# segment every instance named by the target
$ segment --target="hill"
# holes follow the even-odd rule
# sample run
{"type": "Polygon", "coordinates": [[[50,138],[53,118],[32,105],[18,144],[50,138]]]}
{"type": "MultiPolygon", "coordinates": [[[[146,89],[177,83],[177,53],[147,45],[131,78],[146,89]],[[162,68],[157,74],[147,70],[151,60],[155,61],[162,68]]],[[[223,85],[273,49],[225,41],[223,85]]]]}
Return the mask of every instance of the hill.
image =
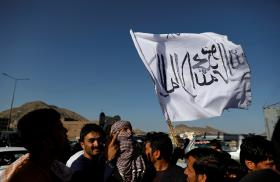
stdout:
{"type": "MultiPolygon", "coordinates": [[[[51,108],[57,110],[61,115],[64,126],[68,129],[68,135],[70,139],[74,139],[78,137],[80,130],[85,123],[92,122],[98,124],[98,120],[91,121],[77,113],[68,109],[62,108],[52,105],[50,105],[41,101],[32,101],[34,102],[29,102],[22,105],[18,107],[13,108],[12,113],[12,121],[9,126],[13,129],[17,128],[16,127],[17,121],[24,115],[29,112],[36,109],[45,108],[51,108]]],[[[194,134],[198,135],[206,133],[211,134],[224,133],[223,131],[207,126],[205,128],[201,127],[190,127],[184,124],[180,124],[176,126],[175,125],[174,130],[175,134],[178,135],[187,132],[194,132],[194,134]]],[[[2,129],[6,129],[6,122],[3,121],[9,121],[9,116],[10,110],[7,110],[0,112],[0,126],[2,129]]],[[[106,116],[106,121],[109,123],[113,123],[113,122],[121,119],[122,118],[118,115],[112,117],[110,116],[106,116]]],[[[137,135],[145,135],[146,132],[136,128],[135,127],[134,132],[137,135]]]]}
{"type": "MultiPolygon", "coordinates": [[[[15,128],[18,120],[24,115],[30,111],[42,108],[51,108],[56,110],[61,114],[62,120],[67,121],[84,121],[88,122],[90,121],[86,118],[74,112],[64,108],[60,108],[56,106],[52,105],[49,105],[41,101],[36,101],[32,102],[29,102],[22,105],[18,107],[13,108],[11,118],[12,118],[12,122],[10,123],[10,127],[13,128],[15,128]]],[[[10,110],[6,110],[1,112],[0,113],[0,118],[2,118],[2,120],[9,119],[10,110]]]]}
{"type": "Polygon", "coordinates": [[[210,134],[217,134],[218,132],[221,133],[225,133],[225,132],[218,129],[216,129],[212,127],[208,126],[204,127],[192,127],[182,124],[180,124],[174,127],[175,134],[178,134],[188,132],[193,132],[197,135],[200,135],[205,133],[210,134]]]}
{"type": "MultiPolygon", "coordinates": [[[[10,127],[11,129],[15,129],[18,121],[20,118],[29,112],[33,110],[44,108],[50,108],[54,109],[60,113],[62,122],[63,122],[64,127],[68,130],[68,137],[70,140],[74,140],[78,138],[79,138],[80,131],[81,129],[84,125],[85,124],[90,122],[98,124],[98,120],[95,120],[91,121],[77,113],[65,108],[60,108],[56,106],[47,104],[47,103],[40,101],[32,101],[34,102],[29,102],[22,105],[18,107],[13,108],[12,113],[12,122],[10,123],[10,127]]],[[[9,119],[10,110],[7,110],[0,112],[0,130],[6,130],[9,119]]],[[[118,115],[112,117],[110,116],[106,116],[106,122],[110,123],[114,123],[116,121],[121,119],[122,118],[118,115]]],[[[134,131],[136,135],[142,135],[146,133],[139,129],[135,129],[135,131],[134,131]]]]}

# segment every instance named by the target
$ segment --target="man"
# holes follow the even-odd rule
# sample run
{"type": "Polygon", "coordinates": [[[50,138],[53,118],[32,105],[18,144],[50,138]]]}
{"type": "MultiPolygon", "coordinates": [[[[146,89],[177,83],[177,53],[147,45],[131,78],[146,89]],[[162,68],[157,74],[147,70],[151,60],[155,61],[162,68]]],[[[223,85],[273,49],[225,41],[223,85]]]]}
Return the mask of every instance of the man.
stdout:
{"type": "Polygon", "coordinates": [[[185,179],[184,172],[182,168],[174,164],[172,164],[171,159],[173,148],[171,140],[167,134],[160,132],[155,132],[151,133],[148,133],[146,137],[145,148],[145,153],[149,162],[153,165],[156,171],[155,177],[154,177],[153,181],[156,182],[168,182],[177,181],[175,182],[185,181],[185,179]]]}
{"type": "Polygon", "coordinates": [[[104,126],[106,122],[106,117],[104,112],[101,112],[99,116],[99,125],[103,130],[104,128],[104,126]]]}
{"type": "Polygon", "coordinates": [[[259,135],[250,135],[248,136],[242,140],[242,143],[240,149],[240,164],[244,166],[247,170],[249,172],[250,172],[262,169],[274,168],[275,164],[274,165],[273,154],[273,147],[271,141],[269,141],[263,137],[259,135]]]}
{"type": "Polygon", "coordinates": [[[197,182],[224,182],[224,170],[222,161],[218,158],[214,156],[206,156],[195,161],[193,165],[193,168],[195,172],[197,182]]]}
{"type": "Polygon", "coordinates": [[[52,109],[39,109],[30,112],[23,116],[18,122],[17,127],[19,134],[24,146],[28,151],[28,153],[20,158],[12,164],[4,171],[4,175],[1,177],[2,181],[6,182],[37,182],[70,181],[72,174],[69,169],[65,165],[58,161],[66,153],[69,148],[68,142],[66,134],[67,130],[63,126],[60,120],[60,114],[56,111],[52,109]]]}
{"type": "Polygon", "coordinates": [[[271,169],[270,167],[265,169],[257,170],[249,173],[243,178],[242,178],[240,182],[263,182],[263,181],[267,182],[271,182],[280,181],[280,119],[278,119],[278,120],[274,128],[274,129],[271,141],[272,141],[274,154],[275,168],[271,169]]]}
{"type": "Polygon", "coordinates": [[[94,181],[106,181],[109,174],[109,177],[114,169],[114,165],[108,163],[114,158],[117,151],[117,147],[113,144],[116,138],[116,134],[109,146],[110,149],[106,155],[109,162],[106,163],[106,159],[104,155],[105,136],[104,132],[101,127],[96,124],[87,124],[81,129],[80,136],[80,144],[83,149],[83,154],[81,155],[72,163],[71,168],[74,172],[73,178],[77,181],[82,181],[90,179],[94,179],[94,181]]]}
{"type": "Polygon", "coordinates": [[[224,173],[223,173],[222,169],[218,168],[222,165],[221,161],[225,161],[223,160],[226,159],[224,155],[217,151],[211,148],[195,148],[188,152],[185,156],[187,166],[184,172],[186,174],[188,182],[197,182],[198,180],[203,181],[216,181],[218,182],[223,180],[224,173]]]}

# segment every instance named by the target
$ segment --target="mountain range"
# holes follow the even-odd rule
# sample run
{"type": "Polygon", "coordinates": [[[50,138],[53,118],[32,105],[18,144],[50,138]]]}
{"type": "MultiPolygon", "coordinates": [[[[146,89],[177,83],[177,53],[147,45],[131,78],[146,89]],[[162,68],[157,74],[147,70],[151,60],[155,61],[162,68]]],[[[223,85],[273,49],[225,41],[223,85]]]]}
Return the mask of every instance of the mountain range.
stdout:
{"type": "MultiPolygon", "coordinates": [[[[62,120],[66,123],[75,121],[77,123],[81,122],[82,123],[78,126],[82,128],[82,124],[90,122],[98,123],[98,119],[92,120],[90,120],[75,112],[65,108],[61,108],[53,105],[50,105],[44,102],[40,101],[32,101],[34,102],[29,102],[22,105],[18,107],[13,108],[11,116],[12,116],[12,121],[10,124],[10,128],[16,128],[17,121],[24,115],[30,111],[42,108],[52,108],[56,110],[61,114],[62,120]]],[[[201,134],[205,133],[210,134],[224,133],[223,131],[207,126],[205,128],[201,127],[190,127],[186,125],[182,124],[181,124],[174,127],[174,133],[177,134],[188,132],[193,132],[196,134],[201,134]]],[[[0,112],[0,122],[9,119],[10,109],[0,112]]],[[[134,131],[137,135],[144,135],[146,132],[136,128],[134,131]]],[[[107,116],[106,115],[106,120],[114,120],[114,118],[121,118],[118,115],[113,117],[107,116]]],[[[73,127],[77,127],[77,125],[73,125],[69,125],[68,131],[73,126],[73,127]]],[[[78,131],[75,133],[79,133],[78,131]]],[[[77,130],[77,128],[74,129],[77,130]]]]}

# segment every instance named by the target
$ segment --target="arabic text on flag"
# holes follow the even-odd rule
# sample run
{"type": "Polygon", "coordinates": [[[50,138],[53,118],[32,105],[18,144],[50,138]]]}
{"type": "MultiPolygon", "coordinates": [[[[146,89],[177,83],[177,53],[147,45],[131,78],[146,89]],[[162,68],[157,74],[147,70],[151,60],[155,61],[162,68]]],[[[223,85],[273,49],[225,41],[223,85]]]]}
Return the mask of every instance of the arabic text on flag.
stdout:
{"type": "Polygon", "coordinates": [[[154,82],[157,95],[162,109],[166,119],[174,121],[185,121],[220,116],[225,108],[247,108],[251,101],[250,76],[250,70],[244,53],[240,45],[237,45],[228,40],[226,36],[213,33],[191,34],[182,33],[174,34],[158,34],[136,33],[131,31],[131,35],[138,52],[143,62],[150,74],[154,82]]]}

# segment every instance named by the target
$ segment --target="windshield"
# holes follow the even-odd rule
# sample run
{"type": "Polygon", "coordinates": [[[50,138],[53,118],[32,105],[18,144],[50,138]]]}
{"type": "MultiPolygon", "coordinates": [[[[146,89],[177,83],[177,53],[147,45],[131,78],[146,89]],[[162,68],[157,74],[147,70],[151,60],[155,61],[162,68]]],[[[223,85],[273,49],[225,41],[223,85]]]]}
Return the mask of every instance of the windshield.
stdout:
{"type": "MultiPolygon", "coordinates": [[[[239,137],[234,137],[236,138],[228,138],[220,139],[219,141],[221,142],[222,150],[226,151],[227,152],[234,152],[238,150],[239,143],[238,138],[239,137]]],[[[210,147],[209,142],[214,138],[209,138],[205,137],[207,138],[196,138],[192,145],[190,146],[189,150],[200,147],[210,147]]]]}

